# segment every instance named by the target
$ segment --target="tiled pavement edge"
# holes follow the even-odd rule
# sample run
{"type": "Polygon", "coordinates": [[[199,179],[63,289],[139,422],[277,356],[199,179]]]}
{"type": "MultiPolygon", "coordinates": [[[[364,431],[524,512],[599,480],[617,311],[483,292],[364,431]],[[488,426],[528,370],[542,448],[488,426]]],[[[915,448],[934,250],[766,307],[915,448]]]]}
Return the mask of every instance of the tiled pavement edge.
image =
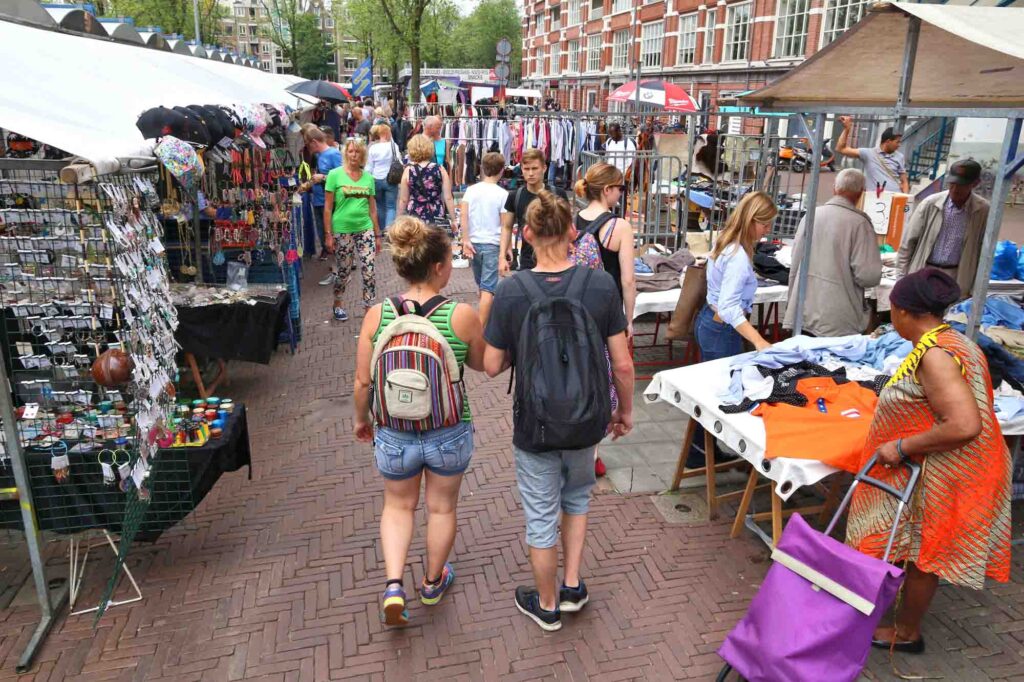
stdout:
{"type": "MultiPolygon", "coordinates": [[[[453,558],[459,575],[450,597],[434,608],[411,604],[412,627],[388,631],[379,624],[378,599],[383,580],[376,532],[383,487],[373,468],[369,446],[353,442],[350,398],[357,322],[329,323],[329,290],[315,286],[324,266],[312,265],[304,278],[304,340],[297,356],[279,352],[269,366],[233,365],[230,384],[221,392],[248,403],[253,451],[253,481],[243,471],[225,475],[188,521],[152,546],[139,545],[129,561],[145,592],[143,603],[112,609],[94,630],[91,616],[62,617],[25,680],[327,680],[713,679],[721,663],[714,652],[720,640],[742,614],[766,568],[764,549],[752,538],[728,540],[728,523],[670,524],[656,511],[649,495],[600,491],[594,502],[584,572],[592,594],[591,604],[556,634],[543,634],[513,608],[512,588],[529,577],[510,450],[511,416],[506,380],[487,381],[470,374],[470,393],[477,426],[477,451],[463,487],[459,534],[453,558]]],[[[1019,552],[1014,565],[1015,583],[980,593],[942,588],[926,630],[931,651],[927,657],[903,663],[904,669],[944,675],[946,680],[1023,679],[1024,673],[1024,564],[1019,552]]],[[[37,621],[34,606],[0,612],[0,679],[11,679],[17,658],[37,621]]],[[[634,456],[643,456],[644,430],[681,432],[682,422],[668,416],[639,423],[634,456]]],[[[105,556],[91,570],[83,599],[94,599],[111,568],[105,556]]],[[[471,274],[456,270],[450,290],[466,301],[472,297],[471,274]]],[[[395,278],[385,256],[378,268],[382,294],[395,291],[395,278]]],[[[421,579],[422,532],[412,548],[410,581],[421,579]]],[[[894,680],[883,656],[872,656],[869,677],[894,680]]]]}

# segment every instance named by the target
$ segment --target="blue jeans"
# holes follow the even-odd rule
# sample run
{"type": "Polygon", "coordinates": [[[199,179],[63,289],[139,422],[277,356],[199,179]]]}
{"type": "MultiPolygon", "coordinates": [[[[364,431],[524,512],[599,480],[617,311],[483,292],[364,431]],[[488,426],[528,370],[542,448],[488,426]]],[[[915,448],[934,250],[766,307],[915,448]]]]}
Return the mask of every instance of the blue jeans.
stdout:
{"type": "Polygon", "coordinates": [[[743,353],[742,337],[729,323],[714,321],[715,312],[706,304],[698,314],[696,321],[694,334],[700,348],[702,362],[734,356],[743,353]]]}
{"type": "Polygon", "coordinates": [[[398,185],[391,185],[385,180],[375,179],[375,197],[378,215],[378,219],[382,232],[394,222],[396,215],[396,208],[399,189],[398,185]]]}
{"type": "Polygon", "coordinates": [[[498,258],[499,246],[492,244],[480,244],[472,243],[475,253],[472,262],[472,268],[476,284],[481,292],[495,293],[498,282],[498,258]]]}
{"type": "Polygon", "coordinates": [[[384,427],[377,428],[374,438],[374,446],[376,465],[382,476],[391,480],[404,480],[418,475],[425,469],[438,475],[451,476],[464,473],[468,467],[474,450],[472,422],[461,422],[454,426],[419,433],[399,431],[384,427]]]}
{"type": "Polygon", "coordinates": [[[558,528],[561,512],[572,515],[584,515],[589,511],[590,493],[596,481],[594,459],[595,446],[578,450],[568,450],[534,453],[513,447],[517,480],[526,521],[526,541],[529,546],[541,549],[555,547],[558,542],[558,528]]]}
{"type": "MultiPolygon", "coordinates": [[[[742,337],[729,323],[714,321],[715,312],[706,304],[698,314],[695,323],[694,335],[700,348],[702,362],[735,356],[743,352],[742,337]]],[[[694,436],[685,466],[689,468],[699,468],[705,466],[706,462],[704,448],[705,430],[699,423],[694,431],[694,436]]]]}

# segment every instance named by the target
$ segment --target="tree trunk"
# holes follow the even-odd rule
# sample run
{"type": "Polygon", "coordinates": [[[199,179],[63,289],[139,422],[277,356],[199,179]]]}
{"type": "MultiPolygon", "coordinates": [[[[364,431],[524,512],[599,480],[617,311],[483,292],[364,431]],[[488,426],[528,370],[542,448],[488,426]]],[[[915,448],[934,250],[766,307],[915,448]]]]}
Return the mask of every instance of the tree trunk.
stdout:
{"type": "Polygon", "coordinates": [[[420,89],[420,57],[419,30],[415,31],[416,39],[410,46],[411,73],[410,90],[410,101],[414,104],[419,103],[421,94],[420,89]]]}

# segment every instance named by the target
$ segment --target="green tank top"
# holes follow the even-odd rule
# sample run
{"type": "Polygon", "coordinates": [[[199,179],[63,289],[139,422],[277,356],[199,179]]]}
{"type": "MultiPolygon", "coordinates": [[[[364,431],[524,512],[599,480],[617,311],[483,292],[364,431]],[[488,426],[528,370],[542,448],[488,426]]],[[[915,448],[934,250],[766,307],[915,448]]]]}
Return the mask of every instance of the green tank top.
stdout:
{"type": "MultiPolygon", "coordinates": [[[[458,301],[448,301],[434,310],[427,318],[443,336],[449,344],[458,362],[460,370],[464,369],[465,360],[468,354],[469,346],[455,334],[452,328],[452,317],[458,301]]],[[[383,329],[397,318],[397,313],[390,299],[384,299],[381,310],[381,318],[372,340],[375,344],[383,329]]],[[[462,420],[466,422],[471,421],[471,413],[467,391],[462,420]]]]}

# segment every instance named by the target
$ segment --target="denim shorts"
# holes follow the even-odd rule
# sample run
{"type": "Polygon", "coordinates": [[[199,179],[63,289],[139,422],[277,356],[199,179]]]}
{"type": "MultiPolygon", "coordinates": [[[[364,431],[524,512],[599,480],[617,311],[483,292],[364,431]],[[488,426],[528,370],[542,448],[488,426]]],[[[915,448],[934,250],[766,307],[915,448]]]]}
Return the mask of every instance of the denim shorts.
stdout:
{"type": "Polygon", "coordinates": [[[437,475],[450,476],[464,473],[468,467],[474,450],[473,437],[473,426],[471,422],[461,422],[454,426],[418,433],[398,431],[383,427],[377,428],[374,439],[376,465],[381,475],[390,480],[403,480],[420,474],[424,468],[437,475]]]}
{"type": "Polygon", "coordinates": [[[516,474],[526,521],[526,538],[528,546],[542,549],[557,546],[560,512],[573,515],[582,515],[588,513],[591,489],[596,482],[594,457],[595,446],[579,450],[568,450],[534,453],[514,447],[516,474]]]}
{"type": "Polygon", "coordinates": [[[498,283],[498,258],[499,246],[491,244],[471,244],[476,252],[472,262],[472,269],[477,286],[482,292],[494,293],[498,283]]]}

